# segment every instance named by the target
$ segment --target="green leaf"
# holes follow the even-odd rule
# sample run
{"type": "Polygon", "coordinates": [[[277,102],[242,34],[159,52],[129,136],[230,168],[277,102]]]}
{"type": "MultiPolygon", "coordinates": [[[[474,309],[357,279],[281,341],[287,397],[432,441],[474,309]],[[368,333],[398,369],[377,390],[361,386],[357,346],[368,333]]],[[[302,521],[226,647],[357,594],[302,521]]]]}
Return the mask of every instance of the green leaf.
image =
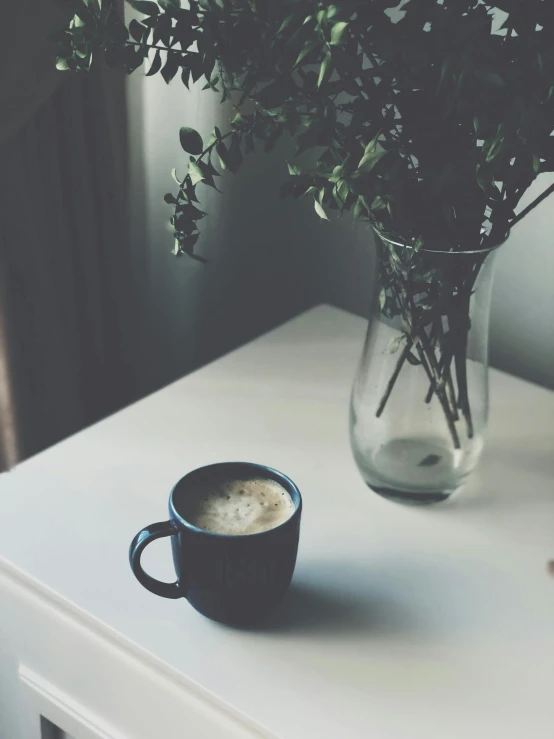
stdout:
{"type": "Polygon", "coordinates": [[[142,53],[140,51],[136,51],[133,46],[128,45],[124,48],[123,57],[123,61],[128,72],[130,73],[142,65],[143,59],[142,53]]]}
{"type": "Polygon", "coordinates": [[[164,9],[170,8],[179,9],[181,6],[180,0],[158,0],[159,5],[164,9]]]}
{"type": "Polygon", "coordinates": [[[216,86],[219,81],[219,77],[217,74],[216,76],[210,79],[208,79],[207,83],[203,86],[202,90],[206,90],[211,88],[213,90],[217,92],[218,92],[218,90],[216,86]]]}
{"type": "MultiPolygon", "coordinates": [[[[200,235],[199,233],[194,233],[184,238],[182,246],[184,251],[188,254],[192,254],[192,250],[197,242],[200,235]]],[[[206,261],[205,259],[200,261],[206,261]]]]}
{"type": "Polygon", "coordinates": [[[190,68],[183,66],[181,74],[181,80],[187,89],[189,88],[190,78],[190,68]]]}
{"type": "Polygon", "coordinates": [[[247,123],[247,119],[239,112],[234,117],[231,122],[231,128],[234,130],[241,130],[246,123],[247,123]]]}
{"type": "Polygon", "coordinates": [[[172,20],[171,16],[167,14],[164,14],[159,16],[158,20],[153,30],[152,43],[157,45],[160,41],[169,47],[172,34],[172,20]]]}
{"type": "Polygon", "coordinates": [[[177,175],[177,172],[175,168],[174,168],[171,170],[171,174],[176,183],[180,186],[182,184],[177,175]]]}
{"type": "Polygon", "coordinates": [[[483,173],[483,169],[480,164],[476,164],[476,176],[478,185],[485,194],[487,190],[487,184],[484,177],[483,173]]]}
{"type": "Polygon", "coordinates": [[[167,84],[173,79],[177,72],[179,68],[179,55],[170,51],[167,55],[167,59],[165,64],[161,71],[161,74],[167,84]]]}
{"type": "Polygon", "coordinates": [[[189,66],[190,72],[191,77],[193,82],[197,82],[201,78],[203,74],[203,68],[202,57],[200,53],[187,54],[187,61],[189,66]]]}
{"type": "Polygon", "coordinates": [[[73,24],[77,26],[87,25],[88,26],[93,26],[96,22],[95,18],[95,14],[82,3],[74,4],[75,12],[75,16],[73,19],[73,24]],[[79,22],[79,19],[84,22],[82,23],[79,22]]]}
{"type": "Polygon", "coordinates": [[[330,42],[331,46],[338,46],[342,45],[345,39],[345,31],[348,26],[348,22],[341,21],[333,25],[331,32],[331,37],[330,42]]]}
{"type": "Polygon", "coordinates": [[[100,12],[100,8],[102,0],[84,0],[85,3],[94,15],[99,16],[100,12]]]}
{"type": "Polygon", "coordinates": [[[206,213],[200,210],[188,202],[187,204],[179,204],[176,209],[176,212],[179,216],[184,215],[186,219],[196,221],[201,219],[206,216],[206,213]]]}
{"type": "Polygon", "coordinates": [[[149,70],[146,74],[146,76],[152,76],[156,74],[160,70],[161,66],[161,55],[159,50],[157,50],[149,70]]]}
{"type": "Polygon", "coordinates": [[[56,68],[61,71],[66,71],[70,70],[70,66],[68,65],[68,61],[66,58],[59,56],[56,60],[56,68]]]}
{"type": "Polygon", "coordinates": [[[183,150],[190,154],[197,155],[201,154],[204,148],[202,138],[196,130],[188,127],[181,127],[179,134],[181,146],[183,150]]]}
{"type": "Polygon", "coordinates": [[[352,210],[352,215],[355,221],[363,215],[364,211],[364,204],[362,198],[358,198],[356,201],[352,210]]]}
{"type": "Polygon", "coordinates": [[[308,40],[304,45],[297,58],[294,65],[295,68],[299,66],[314,50],[320,46],[319,42],[311,40],[308,40]]]}
{"type": "Polygon", "coordinates": [[[216,131],[212,131],[206,143],[206,149],[209,149],[213,147],[216,142],[217,142],[218,138],[215,132],[216,131]]]}
{"type": "Polygon", "coordinates": [[[151,0],[126,0],[135,10],[145,15],[150,16],[158,15],[160,11],[158,5],[154,2],[149,1],[151,0]]]}
{"type": "Polygon", "coordinates": [[[486,157],[486,161],[487,163],[494,160],[501,152],[504,141],[503,136],[499,135],[494,138],[489,147],[486,157]]]}
{"type": "Polygon", "coordinates": [[[376,165],[388,152],[385,150],[370,149],[370,150],[366,152],[360,161],[358,165],[358,169],[362,171],[371,171],[376,165]]]}
{"type": "Polygon", "coordinates": [[[167,192],[164,196],[164,200],[167,204],[171,204],[176,205],[177,201],[173,194],[167,192]]]}
{"type": "Polygon", "coordinates": [[[319,200],[314,200],[314,207],[316,212],[320,218],[329,221],[329,219],[323,207],[318,201],[319,200]]]}
{"type": "Polygon", "coordinates": [[[144,26],[141,25],[136,19],[132,19],[129,25],[129,32],[132,38],[136,41],[140,43],[142,41],[142,37],[145,30],[144,26]]]}
{"type": "Polygon", "coordinates": [[[533,155],[533,165],[532,163],[534,173],[536,174],[540,174],[541,164],[539,156],[533,155]]]}
{"type": "Polygon", "coordinates": [[[382,210],[386,208],[386,203],[381,196],[376,196],[378,197],[375,197],[371,204],[371,210],[373,211],[377,211],[382,210]]]}
{"type": "Polygon", "coordinates": [[[336,183],[343,179],[344,173],[344,165],[338,165],[333,168],[332,174],[327,177],[328,181],[332,183],[336,183]]]}
{"type": "Polygon", "coordinates": [[[277,31],[277,35],[281,35],[290,25],[294,20],[296,16],[296,13],[291,13],[285,18],[280,26],[277,31]]]}
{"type": "Polygon", "coordinates": [[[412,352],[408,352],[406,356],[407,361],[413,366],[417,366],[421,364],[421,362],[414,356],[412,352]]]}
{"type": "Polygon", "coordinates": [[[216,151],[222,167],[224,169],[230,168],[230,160],[229,160],[227,148],[224,142],[219,141],[216,146],[216,151]]]}
{"type": "Polygon", "coordinates": [[[332,71],[332,59],[330,51],[325,57],[321,65],[317,85],[318,89],[328,80],[331,75],[332,71]]]}
{"type": "Polygon", "coordinates": [[[188,170],[191,180],[193,186],[202,181],[205,180],[205,175],[199,163],[191,161],[188,166],[188,170]]]}
{"type": "Polygon", "coordinates": [[[350,191],[348,183],[346,180],[342,180],[337,186],[337,193],[343,204],[345,203],[350,191]]]}

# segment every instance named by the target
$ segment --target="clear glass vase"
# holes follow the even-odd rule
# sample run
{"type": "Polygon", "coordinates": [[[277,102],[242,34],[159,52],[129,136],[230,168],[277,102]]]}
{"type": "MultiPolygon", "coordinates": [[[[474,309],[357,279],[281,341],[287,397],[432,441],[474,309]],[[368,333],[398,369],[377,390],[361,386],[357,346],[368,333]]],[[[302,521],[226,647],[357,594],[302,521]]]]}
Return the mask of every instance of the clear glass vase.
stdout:
{"type": "Polygon", "coordinates": [[[364,348],[352,391],[350,421],[351,444],[356,462],[369,488],[389,499],[417,505],[443,501],[454,493],[476,466],[483,448],[488,412],[488,338],[490,303],[496,248],[462,252],[419,250],[378,235],[379,286],[373,319],[370,323],[364,348]]]}

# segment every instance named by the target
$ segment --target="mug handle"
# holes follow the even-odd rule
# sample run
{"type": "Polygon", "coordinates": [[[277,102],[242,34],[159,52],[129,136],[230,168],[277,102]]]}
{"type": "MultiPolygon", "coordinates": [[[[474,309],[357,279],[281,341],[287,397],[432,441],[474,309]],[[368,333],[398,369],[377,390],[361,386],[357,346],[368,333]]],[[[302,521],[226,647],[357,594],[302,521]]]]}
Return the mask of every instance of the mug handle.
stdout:
{"type": "Polygon", "coordinates": [[[168,583],[160,581],[147,574],[143,569],[140,561],[142,552],[148,544],[158,538],[170,536],[177,534],[177,529],[171,520],[152,524],[142,529],[134,538],[130,546],[129,553],[129,559],[131,568],[138,581],[148,590],[157,595],[168,598],[175,599],[182,596],[180,585],[178,581],[172,583],[168,583]]]}

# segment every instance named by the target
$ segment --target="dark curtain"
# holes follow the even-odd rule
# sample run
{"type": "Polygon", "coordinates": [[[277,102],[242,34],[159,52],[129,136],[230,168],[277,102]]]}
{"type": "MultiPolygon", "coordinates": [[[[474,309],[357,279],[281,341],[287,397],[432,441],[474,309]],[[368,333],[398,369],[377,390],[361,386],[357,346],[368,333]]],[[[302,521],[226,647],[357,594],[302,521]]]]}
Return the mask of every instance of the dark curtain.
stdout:
{"type": "Polygon", "coordinates": [[[0,464],[4,469],[128,403],[134,396],[132,352],[136,298],[128,262],[131,257],[126,237],[125,193],[125,123],[124,78],[109,70],[97,69],[93,74],[79,78],[68,75],[25,124],[0,144],[0,464]]]}

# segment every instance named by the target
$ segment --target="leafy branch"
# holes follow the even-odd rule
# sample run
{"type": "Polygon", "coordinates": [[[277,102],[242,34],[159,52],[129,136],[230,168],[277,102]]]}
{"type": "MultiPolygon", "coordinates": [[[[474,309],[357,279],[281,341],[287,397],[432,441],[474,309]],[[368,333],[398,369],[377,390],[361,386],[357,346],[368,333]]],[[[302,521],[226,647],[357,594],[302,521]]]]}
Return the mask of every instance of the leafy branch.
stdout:
{"type": "Polygon", "coordinates": [[[407,1],[399,12],[392,0],[282,0],[191,0],[184,9],[179,0],[127,0],[143,17],[124,26],[114,0],[71,0],[75,15],[60,36],[59,69],[89,70],[93,57],[104,56],[110,65],[123,64],[130,73],[149,61],[148,75],[160,73],[168,83],[179,73],[186,87],[204,77],[205,86],[232,100],[240,112],[248,105],[258,115],[255,136],[271,146],[284,132],[297,136],[297,156],[312,148],[319,152],[317,168],[308,170],[293,162],[284,194],[312,197],[317,214],[324,219],[334,210],[374,221],[382,232],[427,247],[448,244],[451,249],[480,249],[502,241],[509,229],[529,213],[531,206],[515,216],[518,201],[539,173],[554,170],[554,59],[551,49],[554,38],[554,17],[543,1],[531,0],[524,6],[514,0],[478,3],[468,0],[407,1]],[[501,10],[507,16],[501,29],[493,31],[492,17],[501,10]]]}
{"type": "Polygon", "coordinates": [[[283,134],[294,136],[296,145],[283,195],[310,198],[318,217],[328,220],[333,212],[371,222],[386,239],[408,245],[402,252],[386,247],[382,259],[384,286],[380,301],[383,315],[402,319],[404,348],[376,411],[380,416],[406,363],[420,365],[429,382],[428,403],[435,397],[442,406],[455,448],[462,444],[458,424],[462,419],[469,439],[474,433],[467,386],[466,359],[471,295],[488,251],[554,190],[554,184],[516,216],[521,197],[540,174],[554,171],[554,18],[551,0],[406,0],[399,9],[397,0],[189,0],[185,8],[179,0],[126,0],[141,16],[125,26],[114,0],[69,0],[75,16],[59,34],[58,69],[85,72],[98,57],[131,73],[148,62],[147,77],[159,73],[168,84],[178,76],[186,87],[203,80],[203,87],[232,102],[237,113],[225,135],[215,128],[206,146],[198,133],[185,126],[180,131],[181,146],[189,157],[183,179],[173,172],[179,191],[164,198],[173,208],[174,253],[194,256],[200,233],[198,222],[207,214],[198,207],[197,185],[215,187],[222,170],[236,171],[259,142],[269,152],[283,134]],[[432,265],[436,251],[481,252],[479,257],[462,260],[457,271],[444,264],[432,265]],[[318,161],[314,167],[302,166],[302,154],[312,151],[318,161]],[[504,13],[500,29],[492,20],[504,13]]]}
{"type": "Polygon", "coordinates": [[[199,261],[206,261],[193,251],[200,234],[197,222],[205,217],[206,213],[195,206],[199,201],[196,194],[196,188],[201,183],[217,190],[214,179],[221,175],[211,159],[217,157],[220,168],[236,172],[243,161],[242,147],[255,126],[255,120],[248,121],[238,114],[233,123],[233,130],[223,134],[216,126],[205,148],[202,138],[198,132],[188,127],[181,127],[179,134],[182,149],[190,155],[187,174],[181,182],[175,169],[171,174],[179,186],[177,196],[167,193],[164,197],[165,202],[175,206],[170,222],[174,229],[175,244],[173,254],[178,255],[185,254],[199,261]],[[230,146],[224,143],[231,138],[230,146]]]}

